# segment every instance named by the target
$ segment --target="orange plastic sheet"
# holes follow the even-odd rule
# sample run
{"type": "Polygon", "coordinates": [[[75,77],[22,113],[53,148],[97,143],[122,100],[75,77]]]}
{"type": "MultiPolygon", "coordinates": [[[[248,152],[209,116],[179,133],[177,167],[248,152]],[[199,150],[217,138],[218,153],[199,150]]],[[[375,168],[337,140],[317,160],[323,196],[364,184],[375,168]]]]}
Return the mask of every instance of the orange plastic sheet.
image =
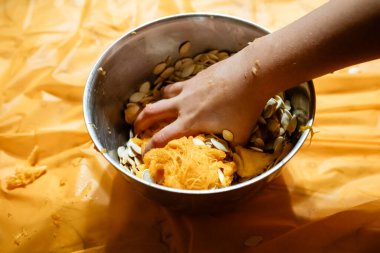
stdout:
{"type": "Polygon", "coordinates": [[[82,95],[86,79],[93,64],[105,48],[130,29],[159,17],[179,13],[201,11],[224,13],[254,21],[273,30],[280,28],[324,3],[326,1],[304,0],[289,0],[183,1],[179,0],[107,1],[97,0],[53,1],[1,0],[0,5],[0,201],[0,252],[313,252],[380,252],[380,61],[375,61],[351,67],[315,80],[317,95],[316,132],[311,145],[306,144],[288,164],[281,175],[260,193],[238,206],[235,211],[223,214],[190,216],[171,212],[136,193],[95,148],[86,130],[82,114],[82,95]],[[35,181],[21,188],[8,189],[6,179],[25,167],[46,170],[35,181]]]}

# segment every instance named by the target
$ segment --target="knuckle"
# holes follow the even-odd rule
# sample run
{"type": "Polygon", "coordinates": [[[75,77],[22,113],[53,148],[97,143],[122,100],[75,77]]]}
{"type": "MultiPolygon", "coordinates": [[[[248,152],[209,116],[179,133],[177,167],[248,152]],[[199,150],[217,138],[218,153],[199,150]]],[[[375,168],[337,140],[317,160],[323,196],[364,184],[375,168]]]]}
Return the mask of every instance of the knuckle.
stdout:
{"type": "Polygon", "coordinates": [[[163,93],[165,95],[174,95],[180,92],[182,85],[182,83],[180,82],[176,82],[178,83],[174,83],[169,85],[165,87],[164,86],[163,93]]]}
{"type": "Polygon", "coordinates": [[[150,140],[153,147],[160,147],[164,144],[166,143],[166,135],[161,131],[157,133],[150,139],[152,140],[150,140]]]}
{"type": "Polygon", "coordinates": [[[176,130],[177,135],[182,135],[186,133],[187,129],[189,129],[189,125],[186,121],[178,120],[176,126],[175,130],[176,130]]]}
{"type": "Polygon", "coordinates": [[[156,106],[153,104],[147,104],[144,109],[142,113],[143,113],[144,116],[149,116],[154,115],[156,110],[156,106]]]}

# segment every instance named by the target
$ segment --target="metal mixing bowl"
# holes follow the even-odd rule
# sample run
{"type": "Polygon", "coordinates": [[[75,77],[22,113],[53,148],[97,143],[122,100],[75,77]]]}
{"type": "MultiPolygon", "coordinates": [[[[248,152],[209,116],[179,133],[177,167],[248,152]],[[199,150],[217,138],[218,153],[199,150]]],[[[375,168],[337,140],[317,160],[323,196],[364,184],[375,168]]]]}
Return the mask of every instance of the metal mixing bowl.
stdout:
{"type": "MultiPolygon", "coordinates": [[[[178,58],[178,46],[185,41],[192,41],[191,55],[211,49],[238,51],[256,38],[269,33],[266,29],[246,20],[224,15],[198,13],[177,15],[160,19],[141,26],[129,32],[114,43],[103,53],[91,71],[85,87],[83,105],[85,122],[91,137],[99,151],[100,149],[104,156],[125,178],[139,192],[163,205],[177,210],[194,211],[205,210],[209,211],[225,209],[236,205],[238,201],[258,191],[278,174],[283,166],[294,156],[304,142],[310,130],[304,131],[299,137],[290,153],[278,164],[260,175],[247,181],[229,187],[213,190],[184,190],[165,187],[157,184],[147,182],[137,177],[120,165],[116,151],[118,147],[126,143],[129,137],[129,126],[124,122],[123,110],[126,102],[131,94],[138,89],[138,85],[152,76],[152,68],[169,55],[174,59],[178,58]],[[97,69],[101,68],[105,71],[106,75],[97,69]]],[[[315,94],[313,84],[309,81],[287,91],[287,95],[293,98],[294,106],[304,117],[302,123],[311,126],[314,118],[315,102],[315,94]]]]}

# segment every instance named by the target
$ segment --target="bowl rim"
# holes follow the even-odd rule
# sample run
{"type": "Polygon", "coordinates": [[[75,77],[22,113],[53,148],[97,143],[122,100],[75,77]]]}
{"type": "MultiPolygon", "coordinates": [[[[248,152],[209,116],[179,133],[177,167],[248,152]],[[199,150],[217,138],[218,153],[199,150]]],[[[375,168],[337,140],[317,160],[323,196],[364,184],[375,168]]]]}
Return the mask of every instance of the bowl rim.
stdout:
{"type": "MultiPolygon", "coordinates": [[[[193,190],[173,188],[149,182],[138,177],[126,169],[112,158],[107,152],[102,152],[103,148],[104,148],[97,137],[96,130],[91,121],[91,112],[88,110],[91,99],[90,98],[90,93],[91,89],[94,85],[94,80],[96,79],[98,70],[103,61],[117,44],[121,41],[125,40],[143,30],[147,27],[161,23],[173,20],[185,18],[202,17],[214,19],[230,19],[258,29],[268,34],[272,32],[268,29],[251,21],[235,16],[210,12],[191,12],[189,13],[178,14],[161,17],[144,23],[134,28],[129,30],[108,46],[95,63],[87,79],[84,90],[83,99],[83,111],[85,124],[91,138],[99,152],[119,171],[130,178],[155,189],[177,194],[196,195],[200,195],[219,194],[240,189],[260,181],[280,170],[301,148],[310,132],[310,128],[303,131],[297,142],[291,150],[279,163],[262,173],[248,180],[236,184],[221,188],[202,190],[193,190]]],[[[305,125],[312,127],[314,119],[316,103],[315,90],[312,79],[306,82],[310,92],[310,117],[305,125]]]]}

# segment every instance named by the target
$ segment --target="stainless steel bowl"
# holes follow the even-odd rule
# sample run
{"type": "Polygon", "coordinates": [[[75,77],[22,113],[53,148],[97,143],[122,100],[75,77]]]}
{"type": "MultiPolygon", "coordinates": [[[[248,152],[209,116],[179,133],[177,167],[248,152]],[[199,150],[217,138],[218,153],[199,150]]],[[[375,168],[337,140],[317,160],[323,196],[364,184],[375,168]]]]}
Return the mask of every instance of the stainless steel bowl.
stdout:
{"type": "MultiPolygon", "coordinates": [[[[150,77],[153,67],[169,55],[174,59],[178,58],[178,46],[185,41],[192,41],[191,53],[195,54],[210,49],[237,51],[241,49],[256,38],[269,33],[267,29],[248,21],[225,15],[198,13],[177,15],[164,18],[145,24],[128,33],[119,39],[108,48],[99,59],[91,71],[85,87],[83,105],[85,122],[91,137],[98,150],[102,150],[105,157],[125,178],[138,191],[147,197],[173,209],[191,212],[196,211],[217,211],[231,207],[236,206],[237,202],[258,191],[266,184],[279,174],[281,169],[295,154],[304,142],[310,130],[304,131],[299,137],[290,153],[279,163],[264,173],[250,180],[225,188],[213,190],[185,190],[170,188],[144,181],[132,174],[120,165],[116,152],[117,147],[126,143],[129,137],[129,126],[124,122],[123,109],[126,101],[133,92],[138,89],[138,85],[150,77]],[[107,72],[105,76],[97,69],[101,68],[107,72]]],[[[303,123],[311,126],[313,121],[315,108],[315,94],[313,85],[310,80],[286,92],[291,97],[297,110],[303,114],[303,123]]]]}

